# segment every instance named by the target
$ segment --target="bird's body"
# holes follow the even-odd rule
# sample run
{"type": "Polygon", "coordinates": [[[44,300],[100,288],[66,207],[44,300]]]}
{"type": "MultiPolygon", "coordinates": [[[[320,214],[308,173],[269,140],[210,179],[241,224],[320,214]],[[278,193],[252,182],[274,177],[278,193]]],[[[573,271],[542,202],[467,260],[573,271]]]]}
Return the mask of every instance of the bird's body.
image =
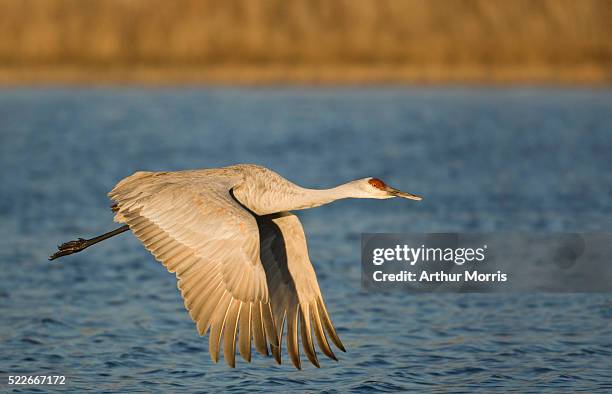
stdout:
{"type": "MultiPolygon", "coordinates": [[[[222,340],[225,361],[231,366],[235,365],[236,341],[242,358],[251,361],[251,342],[260,353],[268,355],[270,350],[277,362],[281,363],[281,347],[285,324],[287,350],[294,365],[300,369],[299,344],[301,339],[303,351],[314,365],[319,366],[314,344],[318,343],[320,351],[335,360],[328,338],[340,349],[344,349],[329,316],[308,254],[305,235],[298,218],[289,211],[314,207],[342,198],[389,198],[397,196],[414,199],[421,198],[390,188],[376,178],[366,178],[325,190],[308,189],[295,185],[274,172],[261,166],[241,164],[222,168],[171,172],[138,172],[120,181],[108,195],[114,201],[115,221],[125,224],[153,255],[171,272],[175,273],[185,305],[201,336],[209,332],[209,351],[214,362],[218,360],[222,340]]],[[[111,235],[73,242],[90,243],[59,252],[51,258],[80,251],[91,244],[115,235],[119,229],[111,235]]]]}

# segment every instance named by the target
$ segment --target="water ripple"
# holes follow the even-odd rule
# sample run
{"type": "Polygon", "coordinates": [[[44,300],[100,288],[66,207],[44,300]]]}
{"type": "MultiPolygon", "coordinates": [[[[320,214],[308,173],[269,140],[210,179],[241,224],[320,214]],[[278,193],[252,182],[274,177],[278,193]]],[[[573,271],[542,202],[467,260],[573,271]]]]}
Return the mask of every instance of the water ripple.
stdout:
{"type": "MultiPolygon", "coordinates": [[[[360,232],[511,231],[610,231],[612,227],[612,128],[612,91],[604,89],[390,89],[386,88],[348,89],[108,89],[6,89],[0,92],[0,264],[0,389],[9,374],[67,375],[67,392],[379,392],[611,392],[612,296],[608,294],[372,294],[360,289],[360,232]],[[59,241],[96,234],[114,226],[105,193],[121,178],[137,170],[162,170],[226,165],[238,162],[256,162],[270,167],[300,184],[323,187],[373,174],[427,197],[422,204],[353,200],[301,213],[317,275],[332,317],[349,353],[337,352],[339,363],[320,357],[321,370],[303,362],[303,371],[295,371],[284,352],[282,366],[254,352],[251,365],[238,358],[236,370],[210,361],[207,338],[200,338],[184,308],[174,280],[129,234],[51,264],[45,258],[59,241]]],[[[12,387],[13,392],[46,392],[48,387],[12,387]]]]}

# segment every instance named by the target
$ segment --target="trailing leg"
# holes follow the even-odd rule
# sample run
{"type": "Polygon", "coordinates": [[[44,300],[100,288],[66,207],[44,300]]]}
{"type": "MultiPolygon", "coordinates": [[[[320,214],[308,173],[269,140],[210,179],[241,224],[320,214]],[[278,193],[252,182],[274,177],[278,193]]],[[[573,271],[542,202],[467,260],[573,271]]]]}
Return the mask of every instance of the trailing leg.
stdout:
{"type": "Polygon", "coordinates": [[[58,246],[58,251],[49,257],[49,260],[53,260],[57,258],[76,253],[81,251],[92,245],[129,230],[129,225],[124,225],[114,230],[96,237],[89,239],[78,238],[77,240],[73,240],[62,244],[58,246]]]}

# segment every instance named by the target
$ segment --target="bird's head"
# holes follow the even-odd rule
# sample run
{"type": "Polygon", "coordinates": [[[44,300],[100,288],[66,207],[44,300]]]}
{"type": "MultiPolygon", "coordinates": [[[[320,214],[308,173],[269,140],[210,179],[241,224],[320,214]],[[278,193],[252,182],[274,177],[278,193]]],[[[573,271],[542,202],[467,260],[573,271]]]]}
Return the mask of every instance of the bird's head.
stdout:
{"type": "Polygon", "coordinates": [[[401,191],[390,186],[381,180],[377,178],[368,177],[351,182],[355,188],[359,190],[359,193],[358,197],[362,198],[385,199],[397,197],[409,199],[418,201],[422,200],[422,197],[417,195],[401,191]]]}

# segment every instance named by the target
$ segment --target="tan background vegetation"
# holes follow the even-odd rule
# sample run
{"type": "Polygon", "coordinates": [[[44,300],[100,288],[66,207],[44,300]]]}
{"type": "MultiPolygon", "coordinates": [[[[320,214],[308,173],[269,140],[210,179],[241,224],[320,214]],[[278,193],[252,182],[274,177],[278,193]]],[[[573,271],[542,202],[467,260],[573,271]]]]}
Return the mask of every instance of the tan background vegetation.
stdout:
{"type": "Polygon", "coordinates": [[[126,80],[153,82],[207,81],[236,82],[308,81],[320,82],[419,81],[485,81],[602,82],[612,81],[612,1],[602,0],[213,0],[0,0],[0,82],[63,81],[103,81],[126,80]]]}

